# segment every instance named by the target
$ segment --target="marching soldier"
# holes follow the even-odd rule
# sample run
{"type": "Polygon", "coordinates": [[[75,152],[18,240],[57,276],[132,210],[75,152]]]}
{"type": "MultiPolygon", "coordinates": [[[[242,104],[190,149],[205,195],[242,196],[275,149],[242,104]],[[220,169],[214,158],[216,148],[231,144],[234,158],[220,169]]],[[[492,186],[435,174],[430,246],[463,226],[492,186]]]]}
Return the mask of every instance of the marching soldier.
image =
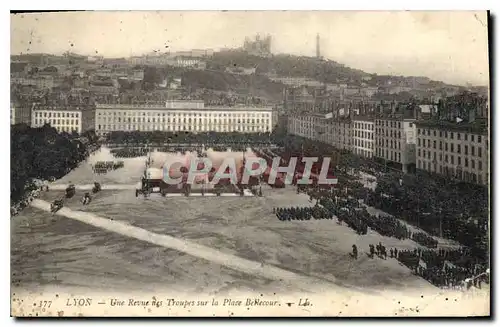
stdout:
{"type": "Polygon", "coordinates": [[[354,243],[352,246],[353,251],[352,249],[352,255],[355,260],[357,260],[358,256],[358,252],[357,247],[354,243]]]}
{"type": "Polygon", "coordinates": [[[369,245],[370,251],[370,257],[373,258],[374,258],[375,252],[375,248],[373,244],[371,244],[369,245]]]}

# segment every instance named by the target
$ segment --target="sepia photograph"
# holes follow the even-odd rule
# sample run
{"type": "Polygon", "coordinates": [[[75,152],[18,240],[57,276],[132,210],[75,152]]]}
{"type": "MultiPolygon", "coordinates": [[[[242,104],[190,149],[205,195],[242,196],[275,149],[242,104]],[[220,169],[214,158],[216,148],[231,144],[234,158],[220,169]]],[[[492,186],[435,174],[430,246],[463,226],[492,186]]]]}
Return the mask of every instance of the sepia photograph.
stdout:
{"type": "Polygon", "coordinates": [[[490,317],[490,215],[491,193],[490,12],[479,11],[87,11],[11,12],[10,20],[10,315],[19,317],[490,317]]]}

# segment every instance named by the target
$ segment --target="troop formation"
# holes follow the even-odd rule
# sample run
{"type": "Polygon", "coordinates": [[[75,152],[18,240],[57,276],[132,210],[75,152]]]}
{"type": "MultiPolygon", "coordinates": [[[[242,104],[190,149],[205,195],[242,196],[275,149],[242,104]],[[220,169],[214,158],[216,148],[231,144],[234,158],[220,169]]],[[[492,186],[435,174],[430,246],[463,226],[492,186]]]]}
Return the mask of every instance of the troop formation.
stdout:
{"type": "Polygon", "coordinates": [[[332,219],[332,217],[327,210],[318,206],[313,207],[302,207],[280,208],[274,208],[273,211],[276,215],[280,221],[300,220],[321,219],[332,219]]]}
{"type": "Polygon", "coordinates": [[[112,170],[116,170],[123,167],[125,162],[121,161],[99,161],[92,165],[92,168],[95,174],[105,174],[112,170]]]}
{"type": "MultiPolygon", "coordinates": [[[[410,211],[395,211],[394,206],[404,207],[404,203],[400,202],[393,190],[387,190],[387,193],[376,191],[358,181],[356,176],[352,176],[347,172],[337,172],[339,180],[339,186],[328,189],[321,189],[313,185],[297,185],[297,193],[304,192],[309,195],[310,201],[314,203],[312,207],[305,207],[277,208],[273,210],[280,221],[323,219],[336,220],[338,224],[345,224],[361,235],[367,234],[371,229],[381,235],[401,240],[409,238],[423,247],[411,251],[407,249],[387,248],[382,243],[369,245],[366,254],[369,258],[394,259],[411,269],[414,273],[427,280],[434,285],[441,287],[473,286],[480,287],[482,282],[489,282],[489,275],[486,261],[473,254],[478,250],[468,249],[462,246],[458,249],[440,249],[438,240],[424,231],[403,221],[406,220],[415,221],[405,217],[410,211]],[[393,209],[389,210],[391,214],[386,214],[383,209],[393,209]]],[[[355,259],[360,259],[360,251],[357,244],[353,244],[349,256],[355,259]]],[[[385,176],[384,174],[377,174],[378,178],[372,177],[364,182],[372,184],[385,176]]],[[[396,187],[404,187],[404,182],[399,174],[396,187]]],[[[383,188],[387,186],[382,182],[383,188]]]]}
{"type": "MultiPolygon", "coordinates": [[[[313,185],[295,185],[298,193],[304,192],[309,196],[310,206],[279,207],[272,210],[281,222],[297,221],[307,224],[309,220],[335,220],[337,224],[347,226],[359,234],[358,240],[375,234],[399,240],[409,239],[415,242],[419,248],[411,249],[394,247],[394,240],[366,245],[352,244],[352,250],[348,255],[354,260],[370,259],[396,260],[419,276],[440,287],[453,287],[461,285],[465,281],[480,288],[483,282],[489,282],[489,273],[485,248],[482,242],[485,227],[484,210],[482,203],[484,195],[480,190],[471,189],[467,190],[477,198],[463,197],[463,190],[444,184],[429,185],[418,178],[404,176],[400,173],[382,172],[371,163],[360,164],[354,169],[334,156],[331,164],[339,184],[325,186],[313,185]],[[462,245],[448,245],[444,250],[442,238],[454,239],[462,245]],[[371,176],[362,181],[358,172],[371,173],[371,176]],[[439,194],[442,189],[446,196],[439,194]]],[[[240,142],[229,144],[232,136],[228,136],[227,144],[221,145],[224,140],[207,134],[207,141],[194,142],[198,135],[183,143],[152,146],[122,147],[111,150],[115,157],[131,157],[144,156],[153,149],[169,152],[201,151],[204,147],[216,150],[225,150],[229,147],[236,151],[246,150],[251,145],[240,142]]],[[[283,159],[281,166],[286,166],[292,156],[319,156],[327,151],[318,147],[305,150],[292,147],[286,150],[270,148],[256,150],[260,156],[268,159],[279,156],[283,159]]],[[[93,167],[94,173],[101,174],[123,167],[123,161],[99,161],[93,167]]],[[[231,187],[233,192],[243,196],[245,192],[244,187],[219,183],[212,189],[201,187],[201,193],[212,192],[220,196],[225,189],[231,187]]],[[[136,191],[136,196],[149,194],[158,190],[164,196],[172,190],[158,187],[143,179],[141,188],[136,191]]],[[[64,206],[65,197],[52,202],[51,210],[55,212],[64,206]]],[[[261,184],[265,179],[250,188],[252,194],[262,196],[261,184]]],[[[180,191],[187,197],[194,191],[189,184],[182,184],[180,191]]],[[[92,193],[84,192],[81,202],[85,206],[92,201],[92,193]]],[[[72,198],[76,193],[75,185],[70,185],[66,191],[66,198],[72,198]]],[[[101,189],[99,183],[95,183],[92,192],[97,194],[101,189]]],[[[146,168],[152,163],[146,160],[146,168]]],[[[37,194],[45,188],[36,189],[37,194]]]]}
{"type": "Polygon", "coordinates": [[[461,286],[466,282],[468,287],[473,286],[480,288],[483,282],[489,282],[489,275],[486,265],[479,263],[471,257],[467,250],[462,248],[457,250],[443,250],[445,249],[432,250],[414,249],[413,251],[407,250],[401,250],[396,253],[395,258],[410,269],[416,274],[427,280],[434,285],[449,288],[461,286]]]}

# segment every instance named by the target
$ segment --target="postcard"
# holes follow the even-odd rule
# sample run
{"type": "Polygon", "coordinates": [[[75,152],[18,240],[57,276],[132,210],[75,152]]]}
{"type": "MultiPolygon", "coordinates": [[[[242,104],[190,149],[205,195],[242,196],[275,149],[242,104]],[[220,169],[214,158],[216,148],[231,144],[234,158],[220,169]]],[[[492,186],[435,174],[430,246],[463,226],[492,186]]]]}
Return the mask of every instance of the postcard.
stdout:
{"type": "Polygon", "coordinates": [[[490,115],[488,33],[489,12],[462,11],[143,11],[11,13],[11,97],[10,101],[11,169],[11,316],[18,317],[459,317],[490,316],[490,115]]]}

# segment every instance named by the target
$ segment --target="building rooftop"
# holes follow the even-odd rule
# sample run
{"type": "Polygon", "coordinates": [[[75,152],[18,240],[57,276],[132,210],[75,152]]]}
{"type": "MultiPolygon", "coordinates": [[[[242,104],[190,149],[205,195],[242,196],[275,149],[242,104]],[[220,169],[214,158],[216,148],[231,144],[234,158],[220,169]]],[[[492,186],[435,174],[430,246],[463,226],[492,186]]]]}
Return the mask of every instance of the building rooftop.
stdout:
{"type": "Polygon", "coordinates": [[[57,106],[49,105],[37,104],[33,104],[32,110],[37,111],[48,111],[46,110],[53,111],[82,111],[93,110],[96,109],[92,106],[78,105],[79,106],[71,105],[65,105],[57,106]]]}
{"type": "Polygon", "coordinates": [[[414,112],[410,111],[406,111],[402,113],[393,113],[395,114],[389,113],[384,113],[384,114],[377,117],[374,119],[385,120],[394,120],[401,121],[405,120],[410,121],[416,120],[415,115],[414,117],[414,112]]]}
{"type": "Polygon", "coordinates": [[[463,121],[459,123],[451,121],[441,120],[436,119],[422,120],[416,121],[415,123],[417,127],[422,127],[440,129],[445,130],[460,131],[472,133],[483,134],[488,134],[488,123],[487,119],[483,118],[479,118],[471,122],[463,121]]]}
{"type": "MultiPolygon", "coordinates": [[[[166,105],[171,104],[170,101],[165,104],[101,104],[96,104],[96,109],[105,109],[128,110],[139,110],[143,109],[156,110],[191,110],[222,111],[271,111],[274,109],[270,106],[266,107],[246,106],[205,106],[199,107],[195,106],[191,107],[183,106],[185,107],[174,107],[166,105]]],[[[201,100],[197,103],[203,103],[201,100]]]]}
{"type": "Polygon", "coordinates": [[[375,118],[371,116],[357,115],[358,116],[353,116],[352,119],[354,121],[361,121],[370,122],[374,122],[375,118]]]}

